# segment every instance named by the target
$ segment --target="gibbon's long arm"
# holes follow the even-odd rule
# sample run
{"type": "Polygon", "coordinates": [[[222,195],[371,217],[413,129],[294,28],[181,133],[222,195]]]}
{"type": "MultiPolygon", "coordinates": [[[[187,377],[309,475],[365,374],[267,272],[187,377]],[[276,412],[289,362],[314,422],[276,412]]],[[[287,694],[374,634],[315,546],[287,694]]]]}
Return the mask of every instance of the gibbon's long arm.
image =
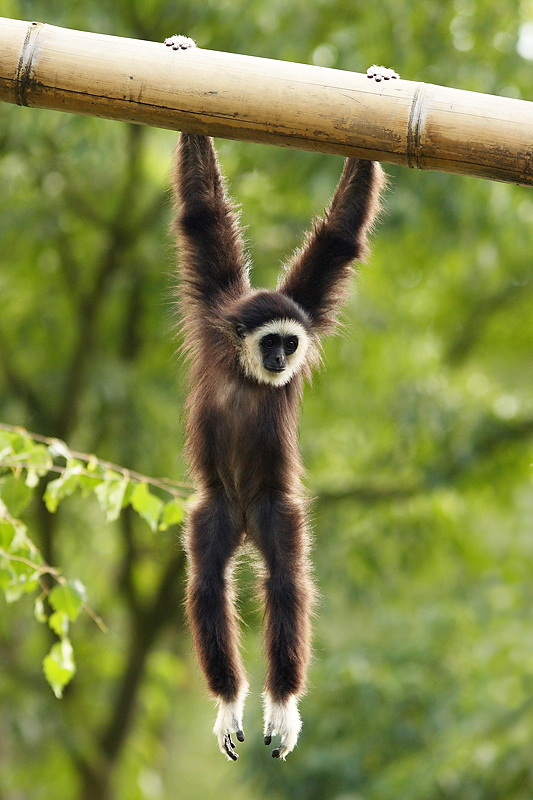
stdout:
{"type": "Polygon", "coordinates": [[[243,240],[234,208],[226,193],[223,179],[219,169],[211,137],[182,133],[178,141],[175,162],[174,186],[175,198],[178,214],[174,224],[179,236],[182,287],[188,301],[212,311],[223,296],[240,296],[250,288],[243,240]]]}
{"type": "Polygon", "coordinates": [[[385,183],[384,173],[377,162],[348,158],[330,206],[323,219],[316,220],[312,229],[307,235],[301,248],[293,255],[278,288],[299,304],[309,315],[316,330],[320,333],[330,332],[336,325],[338,311],[346,298],[350,278],[353,272],[352,261],[364,258],[368,251],[367,236],[379,209],[379,194],[385,183]]]}

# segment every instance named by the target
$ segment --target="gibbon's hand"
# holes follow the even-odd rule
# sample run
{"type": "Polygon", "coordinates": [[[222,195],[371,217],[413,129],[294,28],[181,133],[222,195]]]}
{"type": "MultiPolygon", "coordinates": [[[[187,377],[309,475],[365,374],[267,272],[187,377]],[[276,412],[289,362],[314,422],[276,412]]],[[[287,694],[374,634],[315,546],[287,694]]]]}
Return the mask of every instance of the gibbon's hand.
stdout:
{"type": "Polygon", "coordinates": [[[397,79],[401,77],[392,69],[382,66],[373,65],[368,68],[366,73],[368,78],[373,79],[377,82],[384,80],[397,79]]]}
{"type": "Polygon", "coordinates": [[[169,47],[175,50],[185,50],[191,48],[195,48],[196,44],[192,38],[181,35],[173,35],[173,36],[166,38],[164,44],[169,47]]]}

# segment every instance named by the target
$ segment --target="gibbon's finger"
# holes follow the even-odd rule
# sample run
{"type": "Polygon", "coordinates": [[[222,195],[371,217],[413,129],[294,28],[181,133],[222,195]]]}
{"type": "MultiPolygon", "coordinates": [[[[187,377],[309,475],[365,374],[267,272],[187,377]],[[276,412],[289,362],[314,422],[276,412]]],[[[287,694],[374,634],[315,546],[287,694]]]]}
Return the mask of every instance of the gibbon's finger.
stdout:
{"type": "Polygon", "coordinates": [[[240,743],[244,742],[245,738],[245,735],[243,731],[241,730],[237,730],[236,734],[237,738],[240,743]]]}
{"type": "Polygon", "coordinates": [[[231,739],[229,732],[224,738],[224,746],[226,753],[231,760],[236,761],[238,758],[238,753],[234,752],[235,746],[231,739]]]}

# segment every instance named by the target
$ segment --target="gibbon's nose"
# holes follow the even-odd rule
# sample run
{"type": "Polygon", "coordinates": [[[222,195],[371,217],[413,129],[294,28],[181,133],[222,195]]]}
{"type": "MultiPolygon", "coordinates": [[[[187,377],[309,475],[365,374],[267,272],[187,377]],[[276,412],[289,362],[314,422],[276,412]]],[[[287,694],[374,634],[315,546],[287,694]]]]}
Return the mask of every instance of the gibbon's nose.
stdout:
{"type": "Polygon", "coordinates": [[[267,370],[271,372],[283,372],[287,366],[286,359],[284,353],[280,350],[275,353],[270,353],[265,357],[264,361],[264,365],[267,370]]]}

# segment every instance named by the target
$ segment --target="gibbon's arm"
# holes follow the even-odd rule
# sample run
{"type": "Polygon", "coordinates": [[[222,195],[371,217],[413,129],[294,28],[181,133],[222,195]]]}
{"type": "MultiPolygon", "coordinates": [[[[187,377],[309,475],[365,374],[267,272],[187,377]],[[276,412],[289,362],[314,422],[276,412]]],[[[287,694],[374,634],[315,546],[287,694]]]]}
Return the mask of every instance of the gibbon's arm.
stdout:
{"type": "Polygon", "coordinates": [[[347,297],[349,280],[353,272],[351,261],[366,257],[368,250],[367,236],[379,210],[379,195],[385,183],[385,177],[380,165],[376,162],[348,158],[345,163],[344,169],[330,206],[323,219],[316,220],[312,230],[307,234],[302,247],[292,256],[278,290],[292,297],[310,316],[314,327],[320,333],[330,332],[336,325],[338,311],[347,297]]]}
{"type": "Polygon", "coordinates": [[[227,196],[211,138],[204,136],[181,133],[176,149],[173,187],[177,214],[174,226],[177,233],[180,255],[180,274],[186,301],[196,303],[211,312],[222,298],[238,296],[249,290],[248,270],[241,231],[233,205],[227,196]]]}

